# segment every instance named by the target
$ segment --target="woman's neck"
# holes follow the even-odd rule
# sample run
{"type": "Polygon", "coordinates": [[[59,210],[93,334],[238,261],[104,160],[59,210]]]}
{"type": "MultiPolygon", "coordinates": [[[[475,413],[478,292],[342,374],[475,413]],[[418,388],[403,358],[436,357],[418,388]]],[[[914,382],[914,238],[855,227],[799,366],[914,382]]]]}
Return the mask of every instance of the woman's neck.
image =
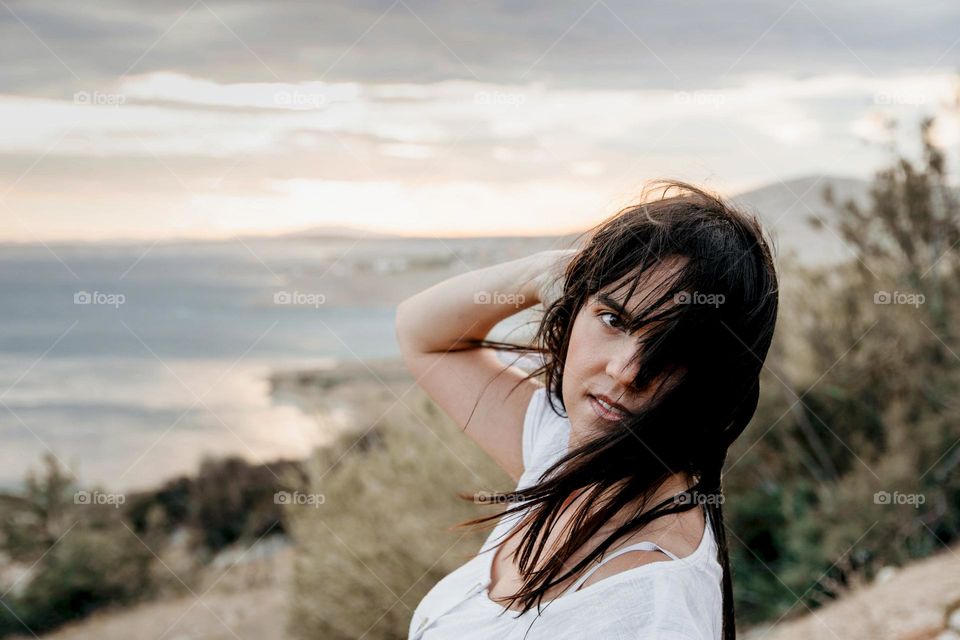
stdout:
{"type": "MultiPolygon", "coordinates": [[[[608,535],[636,516],[637,510],[642,506],[643,512],[648,511],[660,503],[689,489],[695,483],[687,473],[677,472],[667,478],[641,506],[639,499],[629,504],[608,520],[597,533],[601,535],[608,535]]],[[[649,531],[655,531],[664,526],[669,526],[664,517],[650,523],[644,530],[649,531]]]]}

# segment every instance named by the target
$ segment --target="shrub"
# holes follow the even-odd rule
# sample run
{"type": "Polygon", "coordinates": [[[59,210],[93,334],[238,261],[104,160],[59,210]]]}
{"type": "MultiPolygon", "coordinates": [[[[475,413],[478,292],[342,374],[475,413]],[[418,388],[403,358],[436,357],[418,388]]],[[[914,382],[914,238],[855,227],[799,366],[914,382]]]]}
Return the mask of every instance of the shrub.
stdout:
{"type": "Polygon", "coordinates": [[[323,502],[315,507],[304,504],[286,506],[298,552],[288,631],[297,638],[405,638],[412,611],[433,584],[477,553],[489,531],[448,530],[452,525],[482,513],[479,508],[456,497],[456,491],[499,490],[510,488],[509,478],[418,390],[415,400],[412,391],[404,402],[417,410],[408,410],[401,405],[361,438],[355,434],[344,438],[333,447],[317,453],[308,463],[309,491],[323,496],[323,502]]]}

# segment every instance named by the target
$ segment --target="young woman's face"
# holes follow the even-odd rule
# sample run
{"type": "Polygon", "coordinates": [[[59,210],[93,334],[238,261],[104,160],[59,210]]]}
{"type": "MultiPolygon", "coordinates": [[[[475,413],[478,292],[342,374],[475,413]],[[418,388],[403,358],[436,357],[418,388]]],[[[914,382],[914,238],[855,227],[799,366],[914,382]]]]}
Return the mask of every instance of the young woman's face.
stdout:
{"type": "Polygon", "coordinates": [[[662,286],[677,266],[677,261],[667,262],[647,274],[647,278],[639,284],[627,307],[623,299],[629,286],[616,291],[615,286],[606,287],[586,301],[574,321],[565,362],[562,389],[564,404],[573,429],[572,437],[580,438],[597,427],[601,428],[622,418],[623,411],[634,412],[650,399],[661,380],[656,380],[644,390],[637,390],[632,385],[639,369],[639,362],[629,362],[640,347],[639,340],[647,326],[630,335],[626,329],[628,315],[636,315],[643,307],[663,294],[655,288],[662,286]]]}

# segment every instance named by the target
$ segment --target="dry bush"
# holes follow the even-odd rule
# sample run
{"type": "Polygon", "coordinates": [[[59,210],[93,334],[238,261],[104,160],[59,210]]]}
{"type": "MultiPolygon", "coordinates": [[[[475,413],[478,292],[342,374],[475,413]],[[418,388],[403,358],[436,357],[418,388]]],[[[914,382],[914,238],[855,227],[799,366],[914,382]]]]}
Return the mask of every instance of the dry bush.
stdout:
{"type": "Polygon", "coordinates": [[[511,489],[509,478],[419,390],[410,393],[362,437],[355,434],[343,438],[336,446],[317,452],[307,464],[310,493],[323,495],[322,504],[291,504],[285,509],[297,549],[289,623],[290,635],[299,638],[364,638],[368,639],[405,638],[413,609],[433,584],[474,555],[488,534],[488,530],[450,530],[454,524],[491,511],[457,498],[456,492],[511,489]]]}

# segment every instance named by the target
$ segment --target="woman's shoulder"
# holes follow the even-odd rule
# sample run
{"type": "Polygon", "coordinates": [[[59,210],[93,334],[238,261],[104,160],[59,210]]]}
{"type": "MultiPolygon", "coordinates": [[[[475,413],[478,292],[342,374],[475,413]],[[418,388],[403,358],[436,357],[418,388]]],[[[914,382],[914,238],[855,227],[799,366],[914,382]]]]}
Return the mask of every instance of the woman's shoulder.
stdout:
{"type": "Polygon", "coordinates": [[[545,606],[542,632],[556,632],[560,637],[572,631],[587,637],[635,638],[663,638],[697,640],[713,640],[721,637],[723,604],[719,577],[711,572],[703,573],[703,567],[689,565],[681,569],[674,561],[656,562],[647,569],[629,570],[577,593],[564,607],[558,606],[562,598],[545,606]],[[583,611],[590,611],[590,616],[584,616],[583,611]]]}
{"type": "Polygon", "coordinates": [[[669,527],[669,535],[639,532],[605,553],[609,559],[598,567],[581,586],[579,593],[601,594],[604,599],[610,598],[611,605],[616,607],[618,600],[651,602],[657,600],[664,604],[694,600],[713,601],[722,591],[722,569],[717,552],[717,547],[709,519],[703,511],[692,510],[686,514],[686,520],[669,527]]]}
{"type": "MultiPolygon", "coordinates": [[[[637,638],[646,637],[698,640],[721,638],[723,608],[722,593],[722,570],[714,552],[703,556],[693,554],[679,560],[663,560],[635,566],[590,586],[586,586],[568,601],[568,606],[555,608],[549,624],[556,631],[587,628],[591,637],[637,638]],[[591,615],[585,618],[582,611],[590,611],[591,615]]],[[[714,551],[708,544],[707,552],[714,551]]]]}

